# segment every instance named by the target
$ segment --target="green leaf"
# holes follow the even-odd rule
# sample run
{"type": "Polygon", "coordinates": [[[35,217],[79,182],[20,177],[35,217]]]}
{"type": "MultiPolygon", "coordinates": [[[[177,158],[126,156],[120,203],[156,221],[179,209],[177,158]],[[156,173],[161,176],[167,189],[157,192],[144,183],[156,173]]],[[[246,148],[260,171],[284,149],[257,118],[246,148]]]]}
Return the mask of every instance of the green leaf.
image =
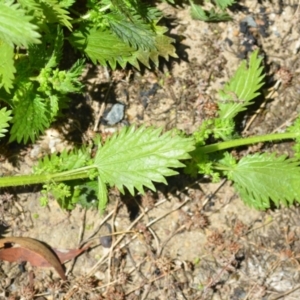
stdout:
{"type": "Polygon", "coordinates": [[[246,204],[258,209],[270,208],[270,200],[272,200],[277,207],[281,204],[286,205],[292,204],[294,200],[300,202],[300,188],[299,190],[300,174],[299,161],[295,159],[287,159],[284,155],[276,158],[275,154],[264,153],[260,154],[249,155],[241,159],[236,166],[233,166],[232,162],[227,164],[228,171],[227,174],[228,178],[234,182],[234,186],[246,204]]]}
{"type": "Polygon", "coordinates": [[[50,79],[50,81],[54,90],[62,94],[73,93],[79,93],[83,87],[83,85],[78,79],[79,77],[82,73],[84,66],[84,60],[82,59],[80,60],[79,60],[72,66],[70,70],[66,71],[61,71],[58,69],[54,70],[52,75],[50,79]]]}
{"type": "Polygon", "coordinates": [[[100,210],[98,198],[101,196],[97,195],[98,185],[98,181],[86,181],[82,183],[82,180],[79,184],[74,187],[74,189],[71,201],[73,205],[78,204],[85,208],[99,208],[100,210]]]}
{"type": "Polygon", "coordinates": [[[76,1],[77,0],[63,0],[59,1],[60,6],[66,8],[67,8],[73,5],[76,1]]]}
{"type": "Polygon", "coordinates": [[[14,116],[12,121],[13,125],[10,132],[11,134],[10,138],[10,142],[15,140],[18,142],[24,141],[25,144],[29,139],[34,142],[39,133],[44,131],[49,125],[48,114],[45,103],[46,101],[37,94],[33,92],[33,87],[31,84],[27,84],[27,86],[19,89],[16,93],[16,98],[21,100],[15,102],[15,107],[13,111],[14,116]]]}
{"type": "Polygon", "coordinates": [[[57,23],[65,26],[70,30],[72,30],[72,25],[69,20],[73,19],[69,16],[69,12],[65,9],[64,8],[65,2],[63,2],[56,0],[48,0],[46,1],[42,1],[39,3],[41,8],[43,9],[43,14],[47,21],[47,22],[52,23],[57,23]]]}
{"type": "Polygon", "coordinates": [[[136,50],[140,48],[144,50],[155,50],[155,34],[149,25],[147,25],[140,20],[140,19],[136,17],[131,21],[126,20],[124,17],[119,14],[109,14],[109,21],[110,27],[115,34],[127,44],[132,47],[136,50]]]}
{"type": "Polygon", "coordinates": [[[122,41],[108,30],[104,31],[99,29],[89,29],[75,32],[69,40],[77,48],[84,52],[95,64],[98,62],[102,65],[106,66],[108,62],[111,68],[115,69],[118,62],[123,69],[128,62],[139,69],[139,61],[147,67],[150,67],[149,60],[152,60],[158,66],[158,57],[163,56],[167,61],[170,57],[168,56],[177,57],[174,46],[172,44],[174,40],[164,35],[167,29],[165,27],[155,26],[155,30],[156,34],[155,39],[155,50],[144,50],[140,47],[137,51],[122,41]]]}
{"type": "Polygon", "coordinates": [[[3,137],[8,130],[6,129],[9,125],[8,122],[12,119],[11,114],[12,110],[7,110],[7,108],[5,107],[0,110],[0,138],[3,137]]]}
{"type": "MultiPolygon", "coordinates": [[[[58,184],[52,180],[49,181],[44,184],[42,193],[44,196],[41,200],[46,206],[47,202],[47,196],[50,192],[55,197],[62,209],[73,209],[76,203],[86,206],[91,206],[98,199],[95,190],[97,187],[97,182],[95,185],[95,181],[89,181],[85,180],[76,180],[65,182],[63,184],[58,184]]],[[[71,151],[64,150],[62,153],[55,153],[46,156],[39,160],[37,165],[34,168],[34,174],[40,175],[43,174],[53,174],[80,169],[92,164],[91,155],[90,153],[91,149],[90,147],[83,147],[80,149],[75,149],[71,151]]],[[[90,169],[92,174],[94,169],[90,169]]]]}
{"type": "Polygon", "coordinates": [[[194,139],[181,137],[170,132],[161,135],[161,129],[150,128],[141,127],[137,130],[133,127],[123,128],[120,133],[113,136],[98,151],[95,158],[95,164],[98,169],[99,175],[104,182],[112,186],[114,185],[123,193],[125,187],[134,195],[134,188],[143,193],[143,185],[155,191],[154,182],[161,182],[166,183],[165,176],[170,176],[178,173],[171,168],[185,167],[179,160],[190,158],[188,153],[194,149],[194,139]]]}
{"type": "Polygon", "coordinates": [[[222,9],[223,10],[232,5],[235,3],[235,0],[214,0],[214,1],[218,7],[222,9]]]}
{"type": "MultiPolygon", "coordinates": [[[[287,128],[287,132],[291,132],[298,133],[300,132],[300,117],[299,114],[297,118],[291,126],[287,128]]],[[[292,148],[293,148],[294,152],[294,157],[300,159],[300,137],[297,137],[295,141],[295,143],[292,148]]]]}
{"type": "MultiPolygon", "coordinates": [[[[140,68],[138,62],[140,62],[147,67],[150,68],[149,60],[151,60],[157,67],[159,63],[159,56],[163,57],[168,61],[170,56],[177,58],[176,50],[173,44],[174,40],[163,34],[168,30],[164,27],[156,26],[155,31],[156,31],[155,44],[156,49],[148,51],[147,50],[139,49],[131,54],[133,55],[127,59],[127,63],[128,62],[138,69],[140,68]]],[[[122,65],[120,66],[125,67],[126,63],[122,65]]]]}
{"type": "Polygon", "coordinates": [[[75,31],[69,41],[76,47],[85,53],[92,61],[96,65],[98,61],[102,65],[107,66],[107,61],[114,70],[117,62],[124,62],[125,57],[129,57],[134,49],[127,45],[116,36],[109,31],[104,31],[93,28],[86,31],[75,31]]]}
{"type": "Polygon", "coordinates": [[[193,1],[190,1],[191,9],[191,15],[193,19],[208,22],[213,22],[228,21],[232,20],[231,16],[229,15],[225,12],[219,12],[221,13],[216,12],[213,8],[209,11],[203,10],[199,5],[195,5],[193,1]]]}
{"type": "Polygon", "coordinates": [[[14,1],[7,1],[4,3],[0,3],[0,40],[12,46],[14,45],[28,47],[28,44],[39,43],[40,34],[37,31],[38,27],[30,23],[30,20],[33,18],[30,16],[26,16],[24,10],[20,8],[20,4],[14,4],[13,5],[14,1]]]}
{"type": "Polygon", "coordinates": [[[45,49],[40,49],[39,53],[40,52],[43,51],[43,55],[44,55],[44,53],[48,60],[47,65],[46,63],[45,68],[52,68],[56,67],[59,63],[63,52],[64,36],[62,28],[60,26],[56,26],[58,27],[54,29],[52,34],[51,37],[54,37],[50,40],[45,38],[43,40],[43,48],[45,49]]]}
{"type": "Polygon", "coordinates": [[[0,68],[0,88],[3,87],[8,94],[9,90],[13,87],[14,74],[16,71],[14,64],[14,48],[10,45],[1,41],[0,42],[0,51],[1,55],[0,68]]]}
{"type": "Polygon", "coordinates": [[[249,63],[249,67],[246,66],[246,61],[243,61],[234,75],[230,80],[225,86],[224,89],[219,92],[221,99],[218,103],[219,107],[219,114],[220,118],[229,118],[233,119],[239,112],[243,111],[254,102],[250,101],[256,98],[260,93],[257,91],[262,87],[264,78],[263,69],[260,65],[261,65],[262,58],[258,58],[258,49],[251,54],[249,63]]]}
{"type": "Polygon", "coordinates": [[[90,156],[90,148],[82,148],[77,150],[69,151],[65,150],[59,154],[58,153],[54,153],[48,156],[48,155],[38,161],[38,164],[34,168],[34,174],[42,174],[47,173],[51,174],[65,171],[72,170],[83,167],[90,164],[91,157],[90,156]]]}

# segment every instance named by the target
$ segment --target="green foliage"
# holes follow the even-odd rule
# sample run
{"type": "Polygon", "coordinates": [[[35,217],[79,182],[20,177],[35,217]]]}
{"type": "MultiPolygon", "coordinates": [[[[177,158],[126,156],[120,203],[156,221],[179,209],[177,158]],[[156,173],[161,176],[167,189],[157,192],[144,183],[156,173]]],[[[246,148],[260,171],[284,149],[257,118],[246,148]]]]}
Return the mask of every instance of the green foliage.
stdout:
{"type": "MultiPolygon", "coordinates": [[[[77,202],[85,206],[89,206],[88,198],[91,193],[95,194],[95,189],[98,187],[94,185],[95,181],[86,182],[86,180],[74,180],[69,183],[59,183],[53,180],[49,180],[46,184],[43,185],[42,196],[40,200],[42,205],[44,206],[48,204],[49,194],[52,194],[63,209],[73,209],[77,202]]],[[[49,156],[46,156],[39,160],[38,164],[34,168],[34,174],[38,175],[47,174],[63,173],[64,172],[80,169],[93,164],[93,160],[91,158],[91,147],[82,147],[84,148],[67,151],[66,150],[59,154],[55,153],[49,156]]],[[[87,176],[92,180],[97,176],[97,172],[92,167],[89,171],[87,176]]]]}
{"type": "Polygon", "coordinates": [[[225,86],[219,93],[221,99],[218,103],[219,107],[219,112],[220,118],[228,119],[232,119],[240,112],[245,110],[249,105],[253,104],[252,100],[256,98],[259,94],[259,90],[263,85],[264,74],[261,65],[262,58],[258,58],[258,51],[254,51],[250,57],[249,63],[249,67],[247,69],[246,61],[243,62],[227,84],[225,86]]]}
{"type": "Polygon", "coordinates": [[[38,164],[34,168],[34,174],[45,174],[49,173],[49,174],[62,172],[76,169],[87,166],[93,164],[90,155],[91,149],[89,146],[88,148],[84,148],[76,150],[70,151],[64,150],[61,154],[54,153],[39,160],[38,164]]]}
{"type": "Polygon", "coordinates": [[[232,163],[233,158],[227,154],[226,158],[219,163],[224,165],[225,173],[229,179],[234,182],[234,186],[243,200],[249,205],[258,209],[265,209],[270,207],[270,198],[277,207],[281,204],[286,205],[292,204],[294,200],[300,200],[300,188],[299,190],[300,174],[299,161],[295,159],[288,159],[283,155],[276,158],[275,154],[264,153],[262,154],[249,155],[244,157],[236,164],[232,163]]]}
{"type": "Polygon", "coordinates": [[[222,11],[220,12],[215,12],[217,11],[213,8],[208,11],[201,8],[202,7],[193,3],[195,2],[190,1],[191,9],[191,15],[193,19],[208,22],[213,22],[228,21],[232,20],[231,16],[227,13],[222,11]]]}
{"type": "Polygon", "coordinates": [[[168,30],[164,27],[154,24],[146,26],[136,18],[136,23],[132,23],[126,20],[126,27],[123,20],[118,21],[111,18],[107,22],[111,25],[107,28],[95,26],[91,27],[88,23],[73,33],[69,40],[73,46],[86,54],[91,59],[94,64],[98,62],[103,65],[109,64],[111,68],[116,69],[117,63],[124,68],[129,63],[139,69],[139,62],[150,68],[149,62],[150,60],[156,65],[158,65],[158,57],[161,56],[168,60],[170,56],[177,57],[173,43],[173,39],[166,36],[165,33],[168,30]]]}
{"type": "Polygon", "coordinates": [[[35,43],[39,43],[41,35],[37,31],[38,27],[31,23],[33,18],[32,16],[28,15],[26,11],[20,7],[20,4],[16,3],[14,5],[14,1],[2,1],[0,4],[0,41],[13,47],[13,45],[27,47],[31,44],[35,43]]]}
{"type": "Polygon", "coordinates": [[[109,139],[96,155],[95,162],[97,166],[99,174],[102,180],[111,186],[114,185],[123,193],[125,186],[133,196],[135,188],[141,193],[144,193],[143,185],[155,191],[155,188],[152,182],[159,182],[166,183],[164,176],[170,176],[178,173],[170,168],[177,168],[185,166],[179,160],[189,158],[188,152],[193,150],[192,139],[180,137],[179,135],[174,135],[171,131],[161,135],[161,129],[147,128],[141,127],[136,130],[132,127],[122,129],[120,133],[109,139]]]}
{"type": "Polygon", "coordinates": [[[191,10],[191,14],[192,18],[198,20],[208,22],[213,22],[228,21],[232,20],[231,16],[226,12],[224,10],[228,7],[235,3],[235,1],[233,0],[215,0],[213,1],[219,9],[220,10],[214,10],[216,9],[212,8],[208,11],[209,10],[204,10],[201,6],[197,5],[191,0],[190,0],[191,10]]]}
{"type": "Polygon", "coordinates": [[[16,103],[15,107],[13,111],[14,113],[12,121],[13,125],[10,134],[10,141],[16,140],[17,142],[21,142],[22,140],[26,143],[29,139],[34,141],[37,135],[50,125],[48,120],[45,100],[37,95],[34,95],[33,90],[34,86],[30,83],[24,86],[24,90],[19,89],[15,94],[15,98],[18,99],[16,103]]]}
{"type": "Polygon", "coordinates": [[[7,108],[5,107],[1,109],[0,110],[0,138],[4,136],[7,131],[7,127],[9,126],[9,123],[8,123],[11,119],[11,110],[7,110],[7,108]]]}
{"type": "Polygon", "coordinates": [[[115,69],[118,63],[121,67],[125,67],[128,62],[139,69],[139,62],[148,67],[150,60],[158,65],[158,56],[162,56],[167,59],[171,56],[177,57],[172,39],[164,35],[167,29],[157,24],[162,15],[157,9],[148,7],[148,6],[137,1],[126,1],[122,0],[106,1],[100,2],[90,1],[89,10],[83,18],[86,21],[68,38],[72,45],[87,55],[94,63],[98,62],[103,65],[110,65],[111,68],[115,69]]]}
{"type": "Polygon", "coordinates": [[[151,50],[155,49],[155,34],[153,30],[152,32],[151,24],[148,24],[141,21],[141,19],[134,16],[132,20],[127,20],[125,15],[120,14],[109,14],[109,24],[112,31],[123,41],[128,45],[134,48],[135,50],[140,48],[144,50],[151,50]]]}
{"type": "Polygon", "coordinates": [[[223,10],[232,5],[235,3],[235,0],[213,0],[218,7],[223,10]]]}
{"type": "MultiPolygon", "coordinates": [[[[260,209],[271,207],[271,200],[276,206],[290,204],[295,200],[300,202],[299,182],[300,178],[299,160],[300,156],[300,123],[299,118],[286,135],[277,135],[278,139],[283,138],[296,138],[295,159],[273,154],[257,154],[245,156],[238,160],[225,151],[230,148],[251,143],[251,138],[239,139],[239,134],[236,130],[236,116],[247,109],[260,94],[264,77],[261,59],[256,51],[251,54],[248,65],[245,60],[219,94],[217,116],[204,121],[192,138],[184,136],[175,131],[162,134],[161,129],[125,127],[102,145],[99,139],[95,142],[98,149],[95,156],[91,156],[91,147],[84,147],[80,149],[47,156],[39,161],[31,176],[0,177],[0,187],[39,183],[43,183],[41,203],[47,206],[49,195],[53,195],[63,209],[73,209],[77,203],[87,207],[97,207],[101,212],[105,209],[108,199],[108,187],[115,186],[124,193],[126,188],[133,195],[136,191],[144,194],[144,187],[155,190],[155,182],[167,183],[165,177],[176,174],[175,169],[185,166],[181,161],[189,159],[184,170],[195,177],[198,173],[211,176],[214,183],[224,176],[232,180],[238,193],[248,205],[260,209]],[[217,144],[207,145],[209,139],[216,140],[217,144]]],[[[157,9],[149,7],[136,0],[89,0],[77,13],[75,0],[63,0],[38,1],[32,0],[0,1],[0,48],[2,59],[0,66],[0,100],[6,104],[0,110],[0,138],[4,137],[11,124],[9,141],[22,142],[34,141],[57,117],[62,108],[69,102],[68,93],[81,93],[83,86],[79,79],[84,67],[84,58],[80,58],[68,69],[62,68],[61,60],[68,42],[95,64],[109,65],[113,69],[118,66],[125,67],[128,63],[138,68],[140,63],[149,67],[151,62],[158,66],[159,55],[167,59],[171,56],[176,57],[172,39],[165,35],[167,29],[157,24],[162,15],[157,9]]],[[[229,16],[224,10],[235,2],[231,0],[214,0],[217,10],[206,11],[191,2],[192,15],[200,20],[209,21],[229,20],[229,16]]],[[[261,137],[253,142],[261,142],[276,139],[276,135],[261,137]]]]}
{"type": "MultiPolygon", "coordinates": [[[[295,124],[288,129],[292,134],[281,135],[285,138],[295,137],[297,141],[295,148],[295,158],[289,159],[284,156],[277,156],[276,153],[268,153],[249,155],[243,157],[238,161],[230,154],[224,150],[238,145],[244,145],[248,144],[247,139],[253,138],[247,138],[236,140],[235,123],[234,118],[252,104],[255,98],[260,95],[260,90],[263,85],[264,74],[261,65],[261,60],[256,50],[250,56],[248,69],[244,60],[236,72],[230,80],[219,93],[220,99],[218,102],[218,116],[213,119],[205,120],[198,130],[194,134],[197,147],[191,154],[192,160],[188,162],[185,171],[189,174],[196,175],[197,172],[211,176],[212,180],[216,182],[221,176],[225,176],[233,182],[234,187],[245,203],[257,209],[265,209],[270,207],[272,202],[275,206],[284,205],[290,205],[294,200],[300,202],[300,192],[299,188],[300,176],[299,157],[300,149],[299,145],[300,137],[300,119],[296,120],[295,124]],[[206,145],[206,141],[210,136],[217,140],[225,140],[225,142],[221,142],[211,145],[206,145]]],[[[270,140],[269,135],[260,137],[255,137],[257,143],[270,140]]],[[[275,134],[271,139],[280,139],[280,135],[275,134]]]]}
{"type": "Polygon", "coordinates": [[[112,68],[116,68],[117,62],[121,65],[125,67],[126,62],[129,58],[133,49],[128,45],[122,42],[118,37],[114,35],[108,30],[105,30],[92,28],[90,29],[85,29],[82,31],[75,31],[70,41],[73,46],[79,49],[87,55],[92,61],[95,64],[99,63],[106,66],[108,62],[112,68]],[[102,46],[98,47],[101,42],[102,46]]]}
{"type": "Polygon", "coordinates": [[[207,138],[212,135],[216,139],[229,140],[235,138],[237,135],[235,131],[235,122],[234,118],[241,112],[245,110],[249,105],[253,104],[253,100],[260,95],[259,91],[263,85],[264,74],[261,65],[262,58],[258,58],[258,52],[254,50],[249,59],[249,65],[247,69],[247,62],[243,61],[235,73],[230,80],[219,93],[220,98],[217,102],[218,106],[218,117],[204,121],[199,128],[195,131],[194,136],[198,145],[204,145],[207,138]]]}
{"type": "Polygon", "coordinates": [[[0,84],[0,88],[3,87],[8,94],[9,90],[14,86],[12,85],[14,78],[14,74],[16,70],[14,66],[14,59],[13,61],[14,50],[12,46],[4,42],[0,42],[0,52],[2,56],[2,58],[0,64],[0,80],[1,78],[0,84]]]}
{"type": "MultiPolygon", "coordinates": [[[[294,133],[296,134],[300,132],[300,118],[298,115],[298,117],[295,121],[293,125],[292,125],[286,130],[289,132],[294,133]]],[[[294,156],[298,159],[300,159],[300,136],[298,136],[297,138],[296,136],[296,141],[293,147],[294,152],[294,156]]]]}
{"type": "Polygon", "coordinates": [[[165,177],[178,173],[173,169],[185,166],[180,160],[187,159],[190,157],[188,153],[194,149],[194,142],[192,138],[183,137],[171,131],[161,135],[161,128],[156,129],[151,127],[148,128],[142,127],[136,130],[134,126],[128,128],[124,127],[119,133],[114,135],[102,146],[98,140],[98,150],[94,160],[90,156],[91,148],[84,148],[70,152],[64,151],[60,154],[53,154],[40,160],[33,172],[37,175],[44,175],[48,179],[43,188],[41,203],[46,206],[49,192],[55,197],[64,209],[72,209],[76,203],[81,203],[87,206],[91,205],[87,194],[97,196],[99,210],[103,211],[106,206],[107,200],[107,189],[106,185],[115,186],[123,193],[126,187],[132,195],[136,190],[144,194],[144,186],[153,190],[155,190],[154,182],[159,182],[166,183],[165,177]],[[75,172],[79,172],[85,180],[83,181],[73,180],[71,183],[61,182],[59,184],[57,176],[51,176],[51,174],[60,174],[59,181],[74,179],[75,172]],[[86,182],[86,178],[89,178],[90,182],[86,182]]]}
{"type": "Polygon", "coordinates": [[[81,93],[83,86],[79,79],[84,67],[84,54],[95,64],[109,65],[115,69],[118,63],[123,68],[129,63],[138,68],[140,63],[149,67],[150,60],[158,65],[158,57],[162,56],[167,59],[171,56],[176,56],[173,40],[165,35],[167,29],[157,24],[162,15],[157,9],[149,7],[139,1],[113,0],[98,1],[92,0],[80,7],[80,13],[75,9],[80,6],[73,0],[56,0],[42,1],[28,0],[8,1],[1,0],[0,5],[0,51],[2,59],[0,66],[0,98],[11,108],[13,117],[10,132],[10,141],[24,142],[33,141],[57,118],[61,110],[69,102],[68,93],[81,93]],[[61,58],[69,41],[75,49],[81,51],[81,58],[68,70],[61,67],[61,58]]]}

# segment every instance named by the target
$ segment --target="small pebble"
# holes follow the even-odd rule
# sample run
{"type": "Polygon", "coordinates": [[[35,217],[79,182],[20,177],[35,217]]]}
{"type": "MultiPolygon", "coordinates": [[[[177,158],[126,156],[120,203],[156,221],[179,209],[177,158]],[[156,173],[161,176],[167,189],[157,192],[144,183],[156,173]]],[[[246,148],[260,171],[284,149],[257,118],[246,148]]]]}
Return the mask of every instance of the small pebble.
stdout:
{"type": "Polygon", "coordinates": [[[124,117],[125,104],[117,103],[113,105],[111,109],[104,118],[108,125],[114,125],[121,121],[124,117]]]}
{"type": "MultiPolygon", "coordinates": [[[[112,236],[101,236],[100,238],[100,242],[102,246],[106,248],[110,248],[112,244],[112,236]]],[[[112,230],[111,225],[107,223],[105,223],[105,225],[109,234],[110,232],[111,234],[112,230]]]]}

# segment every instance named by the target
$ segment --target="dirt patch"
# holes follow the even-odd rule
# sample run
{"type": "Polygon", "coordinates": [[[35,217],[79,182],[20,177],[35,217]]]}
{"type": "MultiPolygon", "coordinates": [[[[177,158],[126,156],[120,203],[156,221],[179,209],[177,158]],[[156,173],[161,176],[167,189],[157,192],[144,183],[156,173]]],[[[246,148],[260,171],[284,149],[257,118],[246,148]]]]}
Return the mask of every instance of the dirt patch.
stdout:
{"type": "MultiPolygon", "coordinates": [[[[0,276],[0,299],[252,299],[296,299],[300,298],[299,273],[299,206],[258,212],[244,205],[229,183],[211,184],[204,178],[191,179],[181,174],[168,180],[168,186],[157,185],[157,193],[148,191],[145,196],[123,196],[113,189],[110,192],[110,203],[104,216],[92,209],[88,210],[78,207],[69,213],[62,211],[53,199],[46,208],[39,205],[40,186],[18,189],[2,189],[0,197],[0,211],[2,222],[2,233],[6,235],[34,237],[54,247],[65,249],[77,248],[89,242],[92,248],[77,259],[66,264],[67,282],[63,284],[54,270],[33,268],[34,277],[33,284],[29,275],[32,268],[27,264],[24,271],[18,264],[1,263],[0,276]],[[111,239],[106,236],[110,231],[114,234],[111,239]]],[[[127,124],[142,124],[160,126],[168,129],[176,127],[190,133],[205,119],[213,116],[216,93],[234,72],[240,63],[252,49],[259,48],[264,58],[265,68],[268,74],[266,90],[281,80],[271,99],[263,104],[259,99],[255,108],[244,116],[243,121],[246,125],[261,105],[262,109],[244,134],[251,135],[284,130],[298,114],[300,86],[299,73],[299,5],[280,0],[273,3],[257,1],[241,1],[233,9],[233,22],[206,23],[190,19],[189,7],[175,7],[165,4],[161,5],[171,35],[175,37],[179,58],[161,64],[159,69],[137,71],[132,69],[111,72],[105,68],[88,66],[85,80],[87,88],[84,99],[73,99],[77,104],[69,110],[70,119],[59,123],[34,145],[23,149],[11,149],[19,156],[16,164],[12,156],[1,162],[0,176],[29,173],[38,158],[43,155],[82,143],[89,143],[96,131],[105,136],[127,124]],[[124,104],[124,116],[116,126],[108,125],[104,118],[116,103],[124,104]],[[250,20],[257,25],[252,28],[244,24],[250,20]]],[[[283,153],[289,153],[290,143],[276,145],[265,145],[261,150],[275,149],[283,153]]]]}

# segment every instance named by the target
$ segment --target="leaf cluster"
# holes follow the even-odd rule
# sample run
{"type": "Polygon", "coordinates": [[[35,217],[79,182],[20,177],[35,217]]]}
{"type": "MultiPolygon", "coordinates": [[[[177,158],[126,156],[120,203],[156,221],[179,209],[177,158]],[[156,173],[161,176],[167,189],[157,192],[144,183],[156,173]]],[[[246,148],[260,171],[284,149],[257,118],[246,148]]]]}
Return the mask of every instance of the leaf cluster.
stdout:
{"type": "Polygon", "coordinates": [[[190,0],[191,10],[191,15],[193,19],[208,22],[213,22],[228,21],[232,20],[231,16],[225,11],[227,7],[232,6],[235,2],[235,0],[219,0],[209,1],[214,3],[217,8],[213,7],[209,10],[203,9],[200,5],[196,5],[192,0],[190,0]]]}
{"type": "Polygon", "coordinates": [[[248,67],[246,61],[243,61],[230,80],[219,93],[219,98],[217,101],[218,109],[216,118],[205,120],[198,129],[194,133],[195,138],[198,145],[204,145],[209,136],[213,136],[216,140],[220,139],[225,140],[230,140],[237,137],[236,130],[235,117],[240,113],[247,109],[259,95],[259,91],[263,85],[264,75],[262,65],[261,67],[262,57],[258,57],[258,51],[254,51],[250,57],[248,67]]]}
{"type": "Polygon", "coordinates": [[[56,0],[43,1],[37,0],[0,0],[0,51],[2,59],[0,65],[0,109],[7,105],[12,116],[9,141],[25,142],[33,141],[57,118],[62,108],[66,106],[70,100],[68,94],[82,92],[83,85],[80,81],[86,55],[93,63],[116,68],[117,64],[124,68],[128,62],[139,69],[139,62],[149,67],[151,61],[157,65],[159,55],[167,59],[171,56],[176,57],[175,49],[172,44],[173,40],[165,35],[167,29],[157,24],[162,15],[157,9],[148,6],[137,0],[107,0],[103,1],[89,0],[83,7],[79,1],[71,0],[60,1],[56,0]],[[69,43],[79,52],[81,57],[73,66],[68,69],[62,67],[62,56],[69,43]]]}
{"type": "Polygon", "coordinates": [[[263,85],[264,74],[261,64],[262,58],[258,56],[258,52],[256,51],[251,54],[248,65],[244,60],[230,80],[219,93],[218,108],[218,116],[213,119],[206,120],[194,134],[197,146],[192,153],[192,160],[188,162],[185,171],[190,174],[195,175],[199,173],[208,175],[212,177],[213,181],[218,181],[221,176],[225,176],[232,181],[236,190],[246,204],[258,209],[265,209],[270,207],[272,203],[276,206],[282,205],[288,205],[296,201],[300,201],[299,185],[300,179],[299,155],[300,151],[299,142],[300,124],[299,119],[288,130],[294,133],[297,140],[295,147],[295,158],[288,158],[285,156],[277,156],[276,153],[260,153],[252,155],[248,155],[238,160],[226,151],[219,151],[221,142],[207,146],[206,142],[209,137],[217,141],[223,140],[227,148],[233,147],[235,139],[238,138],[235,127],[235,117],[248,108],[260,94],[260,90],[263,85]]]}
{"type": "Polygon", "coordinates": [[[68,209],[72,209],[75,204],[80,203],[86,206],[92,206],[97,202],[99,210],[103,211],[106,206],[107,200],[107,186],[116,186],[123,194],[127,189],[133,196],[136,191],[144,194],[144,186],[155,191],[154,182],[166,183],[165,177],[177,174],[176,168],[185,167],[181,160],[190,158],[189,152],[194,149],[194,139],[180,136],[172,131],[161,134],[161,128],[143,127],[137,129],[133,126],[128,128],[124,127],[119,133],[114,135],[102,145],[99,139],[96,143],[98,149],[94,159],[91,158],[91,148],[84,148],[70,152],[65,151],[60,154],[53,154],[40,160],[33,172],[37,175],[47,174],[47,179],[43,189],[43,196],[40,202],[45,206],[48,202],[48,194],[51,193],[58,201],[63,208],[68,209]]]}

